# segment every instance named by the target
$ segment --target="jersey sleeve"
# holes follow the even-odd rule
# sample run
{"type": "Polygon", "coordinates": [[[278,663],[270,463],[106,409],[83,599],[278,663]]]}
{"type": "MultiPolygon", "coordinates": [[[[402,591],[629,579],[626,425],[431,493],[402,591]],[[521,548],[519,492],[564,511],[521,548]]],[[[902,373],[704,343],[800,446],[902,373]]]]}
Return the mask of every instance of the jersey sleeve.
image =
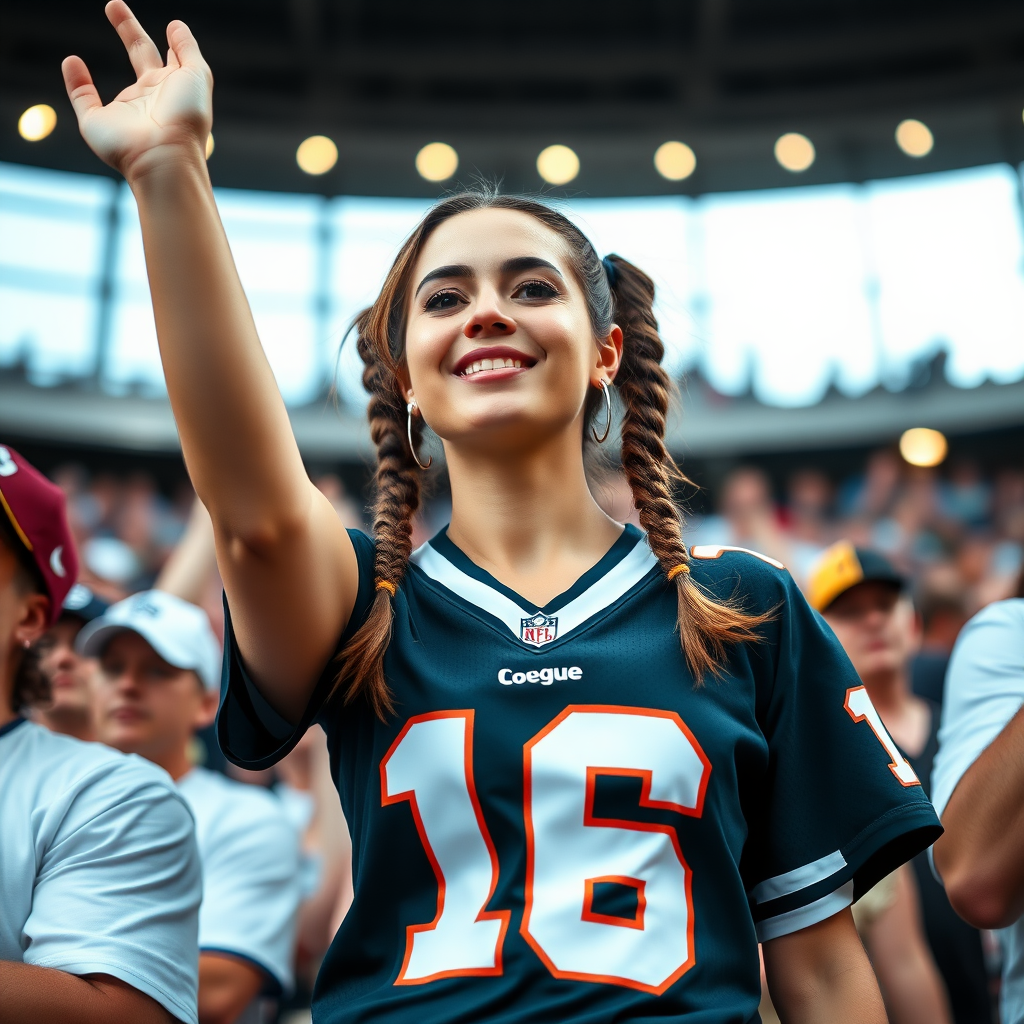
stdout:
{"type": "Polygon", "coordinates": [[[101,974],[113,976],[154,999],[179,1021],[197,1024],[197,921],[202,892],[201,872],[192,816],[180,796],[153,771],[127,759],[123,765],[99,772],[79,787],[66,806],[43,851],[34,889],[31,912],[23,928],[24,962],[80,975],[101,974]]]}
{"type": "MultiPolygon", "coordinates": [[[[225,622],[224,657],[222,669],[222,701],[217,722],[218,739],[225,756],[234,763],[246,769],[259,770],[270,767],[290,752],[322,709],[330,694],[337,671],[334,658],[330,659],[315,687],[309,703],[300,721],[293,725],[277,714],[259,692],[249,677],[237,646],[226,596],[224,600],[225,622]]],[[[365,620],[373,600],[374,546],[372,540],[360,531],[348,530],[356,554],[359,577],[357,595],[351,618],[336,648],[340,652],[365,620]]]]}
{"type": "Polygon", "coordinates": [[[199,917],[199,952],[226,954],[255,964],[266,976],[272,993],[289,992],[292,987],[292,967],[299,905],[301,900],[300,882],[299,841],[297,832],[280,810],[240,807],[236,817],[222,824],[205,852],[203,864],[204,895],[199,917]]]}
{"type": "Polygon", "coordinates": [[[742,867],[759,940],[765,941],[808,927],[840,912],[898,866],[928,846],[941,834],[941,825],[910,766],[889,737],[843,649],[823,619],[812,610],[788,574],[766,569],[774,578],[778,602],[772,642],[751,654],[766,679],[767,692],[760,702],[759,718],[768,747],[768,771],[752,817],[753,821],[742,867]]]}
{"type": "Polygon", "coordinates": [[[1015,715],[1024,703],[1024,600],[1014,599],[993,604],[982,610],[964,626],[956,642],[947,671],[942,719],[932,779],[933,798],[937,813],[942,814],[960,779],[1015,715]]]}

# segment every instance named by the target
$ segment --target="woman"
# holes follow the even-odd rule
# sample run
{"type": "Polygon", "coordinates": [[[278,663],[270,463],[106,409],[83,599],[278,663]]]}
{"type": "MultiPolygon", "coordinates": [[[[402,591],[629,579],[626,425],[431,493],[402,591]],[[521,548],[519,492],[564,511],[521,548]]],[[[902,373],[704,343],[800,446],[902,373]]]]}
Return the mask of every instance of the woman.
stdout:
{"type": "Polygon", "coordinates": [[[757,939],[762,938],[773,997],[787,1021],[884,1021],[884,1010],[848,910],[851,899],[935,837],[940,829],[918,786],[889,770],[894,755],[836,642],[813,616],[780,565],[739,551],[685,549],[663,437],[669,394],[647,276],[617,256],[601,260],[568,220],[537,202],[471,192],[438,203],[402,249],[376,303],[357,321],[378,462],[374,539],[342,529],[332,508],[307,478],[220,226],[202,155],[211,120],[211,76],[186,25],[171,23],[167,65],[125,5],[117,0],[106,7],[140,78],[104,107],[80,58],[66,59],[65,79],[87,143],[126,176],[138,200],[165,374],[193,484],[213,518],[228,607],[229,688],[219,730],[227,754],[245,767],[265,767],[287,753],[314,719],[323,724],[354,847],[354,903],[320,971],[313,1008],[317,1021],[755,1020],[759,991],[757,939]],[[623,402],[622,461],[646,536],[603,515],[586,485],[583,438],[608,434],[613,380],[623,402]],[[442,439],[452,487],[452,523],[410,559],[410,520],[418,506],[423,423],[442,439]]]}

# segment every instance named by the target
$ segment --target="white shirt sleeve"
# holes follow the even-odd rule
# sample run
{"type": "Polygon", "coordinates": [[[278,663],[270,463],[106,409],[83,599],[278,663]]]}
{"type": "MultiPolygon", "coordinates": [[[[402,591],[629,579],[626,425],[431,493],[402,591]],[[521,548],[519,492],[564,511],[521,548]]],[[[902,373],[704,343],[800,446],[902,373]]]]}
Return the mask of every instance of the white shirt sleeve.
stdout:
{"type": "Polygon", "coordinates": [[[198,914],[203,884],[192,816],[168,778],[166,783],[153,770],[126,758],[116,769],[99,771],[76,790],[41,853],[30,912],[23,928],[24,962],[80,975],[101,974],[113,976],[156,1000],[177,1018],[190,1024],[197,1024],[198,914]]]}
{"type": "Polygon", "coordinates": [[[285,991],[292,989],[293,962],[298,910],[301,897],[298,834],[278,807],[264,808],[262,799],[254,813],[235,816],[230,828],[218,829],[216,839],[205,851],[203,863],[204,897],[199,916],[199,946],[201,952],[221,952],[245,959],[259,967],[285,991]]]}
{"type": "Polygon", "coordinates": [[[938,750],[932,774],[932,801],[940,817],[960,779],[1024,704],[1024,599],[1013,599],[992,604],[981,611],[965,625],[955,645],[947,672],[938,750]]]}

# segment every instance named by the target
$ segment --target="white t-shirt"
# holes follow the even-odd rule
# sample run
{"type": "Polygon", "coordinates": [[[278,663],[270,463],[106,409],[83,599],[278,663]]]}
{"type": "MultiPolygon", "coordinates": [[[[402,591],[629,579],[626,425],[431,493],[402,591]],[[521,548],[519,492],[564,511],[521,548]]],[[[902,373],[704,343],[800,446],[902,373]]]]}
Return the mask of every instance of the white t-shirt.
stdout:
{"type": "Polygon", "coordinates": [[[175,1017],[190,1024],[197,1024],[198,914],[201,897],[201,874],[192,816],[166,773],[140,758],[53,733],[34,723],[18,719],[0,728],[0,959],[58,969],[76,975],[99,974],[114,976],[154,999],[175,1017]]]}
{"type": "MultiPolygon", "coordinates": [[[[1024,704],[1024,599],[1011,599],[988,606],[971,619],[961,632],[953,651],[947,673],[938,751],[935,759],[932,778],[932,800],[940,817],[960,779],[1024,704]]],[[[1024,922],[1024,918],[999,932],[1004,957],[1001,1002],[1002,1020],[1008,1024],[1024,1022],[1024,922]]]]}
{"type": "Polygon", "coordinates": [[[299,836],[274,796],[254,786],[236,782],[214,772],[197,767],[178,780],[178,787],[193,811],[202,868],[203,898],[199,916],[199,949],[204,952],[222,952],[254,963],[283,991],[291,990],[298,908],[300,903],[299,836]]]}

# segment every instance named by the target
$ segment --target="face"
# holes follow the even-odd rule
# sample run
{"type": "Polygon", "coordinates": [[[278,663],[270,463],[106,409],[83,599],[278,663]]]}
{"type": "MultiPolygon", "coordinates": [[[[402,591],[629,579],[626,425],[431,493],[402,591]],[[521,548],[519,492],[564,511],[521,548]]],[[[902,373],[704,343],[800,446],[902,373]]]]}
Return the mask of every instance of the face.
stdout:
{"type": "Polygon", "coordinates": [[[423,247],[412,271],[407,313],[405,394],[416,402],[427,424],[450,445],[480,446],[489,451],[523,449],[570,429],[582,442],[583,412],[588,389],[614,377],[621,351],[622,332],[615,326],[607,338],[595,340],[582,289],[572,273],[566,244],[557,233],[529,215],[515,211],[487,209],[460,214],[440,224],[423,247]]]}
{"type": "Polygon", "coordinates": [[[218,695],[206,692],[195,672],[170,666],[138,633],[122,632],[110,641],[99,659],[100,665],[93,688],[95,725],[98,740],[126,753],[137,753],[165,767],[168,760],[183,755],[195,730],[210,724],[216,713],[218,695]]]}
{"type": "Polygon", "coordinates": [[[912,603],[891,584],[868,581],[856,585],[837,598],[824,614],[861,678],[867,683],[874,677],[903,671],[918,644],[918,634],[912,603]]]}
{"type": "Polygon", "coordinates": [[[91,695],[90,684],[97,667],[96,659],[81,656],[75,651],[74,644],[82,625],[81,621],[72,617],[63,617],[51,628],[40,643],[42,650],[41,667],[51,686],[51,702],[45,710],[57,715],[63,714],[88,715],[91,707],[91,695]]]}

